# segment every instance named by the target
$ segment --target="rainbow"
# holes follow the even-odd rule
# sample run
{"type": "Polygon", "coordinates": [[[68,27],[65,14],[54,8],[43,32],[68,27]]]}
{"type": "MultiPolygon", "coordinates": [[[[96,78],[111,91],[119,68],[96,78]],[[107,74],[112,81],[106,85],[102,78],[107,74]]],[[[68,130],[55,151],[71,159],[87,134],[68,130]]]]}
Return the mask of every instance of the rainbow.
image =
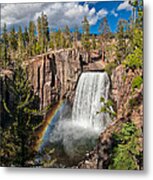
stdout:
{"type": "Polygon", "coordinates": [[[46,135],[50,132],[47,132],[51,129],[49,129],[54,119],[54,118],[62,107],[64,106],[64,102],[65,101],[61,100],[56,104],[52,107],[52,108],[47,114],[44,120],[43,121],[44,123],[43,124],[36,134],[36,135],[38,138],[38,139],[35,145],[34,149],[37,151],[39,151],[43,145],[45,136],[48,136],[46,135]]]}

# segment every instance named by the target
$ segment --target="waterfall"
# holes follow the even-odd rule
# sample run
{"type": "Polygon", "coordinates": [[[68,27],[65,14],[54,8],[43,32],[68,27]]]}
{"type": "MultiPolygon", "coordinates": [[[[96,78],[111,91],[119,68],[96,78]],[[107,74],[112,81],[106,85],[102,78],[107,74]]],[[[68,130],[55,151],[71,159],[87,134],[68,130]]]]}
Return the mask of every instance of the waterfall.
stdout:
{"type": "Polygon", "coordinates": [[[103,104],[100,102],[100,98],[103,97],[107,100],[109,91],[110,83],[107,73],[95,72],[87,72],[81,74],[77,87],[73,106],[72,115],[72,121],[75,121],[85,128],[93,128],[93,129],[98,131],[102,131],[110,121],[109,115],[105,113],[96,113],[99,112],[103,104]]]}
{"type": "MultiPolygon", "coordinates": [[[[108,98],[110,83],[107,73],[97,72],[86,72],[82,73],[79,79],[76,90],[72,111],[69,112],[66,107],[66,112],[72,113],[72,115],[68,117],[67,115],[59,119],[54,129],[50,134],[50,144],[58,144],[58,148],[54,149],[63,149],[66,154],[70,158],[74,160],[78,160],[82,158],[86,152],[91,150],[96,144],[99,135],[110,122],[109,114],[105,113],[99,113],[101,108],[104,105],[100,101],[101,97],[105,98],[106,101],[108,98]]],[[[63,108],[63,112],[65,111],[63,108]]],[[[61,156],[63,157],[63,153],[61,156]]]]}

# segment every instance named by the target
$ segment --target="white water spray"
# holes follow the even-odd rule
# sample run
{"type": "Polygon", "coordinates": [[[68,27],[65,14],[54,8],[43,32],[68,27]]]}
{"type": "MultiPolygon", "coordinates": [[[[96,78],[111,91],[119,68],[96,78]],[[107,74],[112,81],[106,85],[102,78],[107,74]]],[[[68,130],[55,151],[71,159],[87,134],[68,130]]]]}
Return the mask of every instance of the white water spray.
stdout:
{"type": "Polygon", "coordinates": [[[77,86],[75,98],[73,107],[72,116],[72,120],[75,121],[82,126],[86,128],[92,128],[96,131],[102,131],[102,129],[106,127],[106,125],[110,122],[109,115],[104,113],[96,113],[99,112],[102,106],[102,103],[100,103],[100,98],[103,97],[107,100],[109,91],[110,84],[108,76],[106,73],[94,72],[86,72],[88,73],[83,73],[80,78],[77,86]]]}
{"type": "Polygon", "coordinates": [[[95,141],[98,137],[98,136],[103,130],[111,121],[109,115],[105,113],[99,113],[101,108],[103,104],[100,102],[100,98],[103,97],[107,100],[108,98],[110,83],[107,73],[95,72],[87,72],[81,74],[77,87],[73,106],[72,111],[72,118],[63,118],[59,120],[56,126],[53,131],[50,135],[50,142],[55,143],[59,142],[63,147],[65,151],[69,157],[74,158],[84,154],[86,151],[91,150],[91,146],[92,148],[94,143],[95,146],[95,141]]]}

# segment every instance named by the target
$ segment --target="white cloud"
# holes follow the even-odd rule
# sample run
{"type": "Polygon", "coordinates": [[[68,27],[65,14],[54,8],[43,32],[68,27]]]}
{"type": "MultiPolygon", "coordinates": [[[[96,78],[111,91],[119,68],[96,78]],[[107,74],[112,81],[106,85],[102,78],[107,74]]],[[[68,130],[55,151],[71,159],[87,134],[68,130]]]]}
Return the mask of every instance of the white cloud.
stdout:
{"type": "Polygon", "coordinates": [[[27,25],[31,19],[32,20],[37,21],[38,16],[43,12],[48,15],[49,26],[53,28],[58,27],[63,27],[68,24],[69,27],[73,27],[76,25],[81,26],[84,16],[87,16],[90,25],[95,25],[98,20],[102,18],[108,14],[107,10],[103,9],[102,9],[97,12],[95,8],[89,9],[89,4],[85,3],[84,5],[79,4],[78,2],[74,2],[64,3],[60,2],[62,3],[38,3],[18,4],[4,4],[2,7],[2,12],[1,10],[2,18],[2,24],[4,24],[4,21],[8,26],[15,25],[27,25]]]}
{"type": "Polygon", "coordinates": [[[129,11],[132,10],[132,6],[129,4],[128,0],[125,0],[124,2],[120,4],[117,8],[118,12],[120,10],[125,10],[129,11]]]}
{"type": "Polygon", "coordinates": [[[109,12],[105,9],[101,9],[97,14],[99,19],[105,17],[108,13],[109,12]]]}
{"type": "Polygon", "coordinates": [[[96,4],[98,2],[96,1],[88,1],[85,3],[92,4],[96,4]]]}
{"type": "Polygon", "coordinates": [[[117,14],[114,9],[111,11],[111,15],[114,15],[116,18],[118,16],[118,12],[117,14]]]}

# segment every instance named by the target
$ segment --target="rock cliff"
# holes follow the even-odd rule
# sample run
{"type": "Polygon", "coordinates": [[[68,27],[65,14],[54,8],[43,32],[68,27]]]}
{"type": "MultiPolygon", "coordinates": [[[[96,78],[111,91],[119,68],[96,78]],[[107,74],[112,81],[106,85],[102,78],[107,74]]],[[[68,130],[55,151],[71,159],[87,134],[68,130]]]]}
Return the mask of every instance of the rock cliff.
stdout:
{"type": "MultiPolygon", "coordinates": [[[[125,69],[122,65],[120,65],[116,67],[116,68],[113,72],[111,78],[111,85],[112,83],[111,92],[111,99],[114,101],[116,109],[117,115],[116,119],[101,133],[98,144],[92,152],[88,153],[83,161],[79,163],[78,168],[84,168],[103,169],[107,169],[108,167],[111,152],[113,143],[112,138],[112,133],[117,132],[120,130],[123,123],[126,122],[132,121],[137,127],[142,129],[143,127],[143,86],[141,85],[140,89],[136,89],[135,93],[134,91],[133,93],[132,86],[132,80],[138,75],[142,75],[142,71],[140,70],[135,70],[133,71],[129,69],[125,69]],[[132,98],[135,102],[131,105],[130,101],[131,101],[132,98]]],[[[143,137],[142,133],[139,139],[139,143],[141,148],[138,150],[143,151],[143,137]]]]}
{"type": "Polygon", "coordinates": [[[27,63],[29,73],[29,78],[33,86],[34,90],[34,92],[38,94],[40,98],[40,109],[41,109],[47,106],[52,103],[56,102],[61,98],[65,97],[69,97],[70,99],[70,92],[73,92],[75,88],[75,85],[77,81],[78,77],[81,72],[81,70],[79,58],[79,53],[75,50],[71,49],[66,51],[63,50],[55,52],[51,52],[47,54],[40,56],[39,56],[28,62],[27,63]]]}
{"type": "MultiPolygon", "coordinates": [[[[62,49],[54,51],[50,51],[44,54],[33,57],[24,62],[24,64],[27,68],[28,73],[28,77],[33,87],[34,92],[39,96],[40,102],[40,109],[42,109],[49,105],[51,105],[59,101],[59,99],[66,98],[73,102],[74,94],[78,79],[81,73],[85,71],[96,70],[102,70],[102,66],[100,57],[99,53],[92,55],[90,59],[88,53],[77,49],[70,48],[68,49],[62,49]],[[91,60],[96,58],[96,61],[91,61],[91,60]]],[[[0,82],[1,94],[2,98],[8,97],[8,102],[10,101],[7,93],[3,83],[6,76],[10,76],[11,72],[10,70],[5,70],[0,73],[2,78],[0,82]]]]}

